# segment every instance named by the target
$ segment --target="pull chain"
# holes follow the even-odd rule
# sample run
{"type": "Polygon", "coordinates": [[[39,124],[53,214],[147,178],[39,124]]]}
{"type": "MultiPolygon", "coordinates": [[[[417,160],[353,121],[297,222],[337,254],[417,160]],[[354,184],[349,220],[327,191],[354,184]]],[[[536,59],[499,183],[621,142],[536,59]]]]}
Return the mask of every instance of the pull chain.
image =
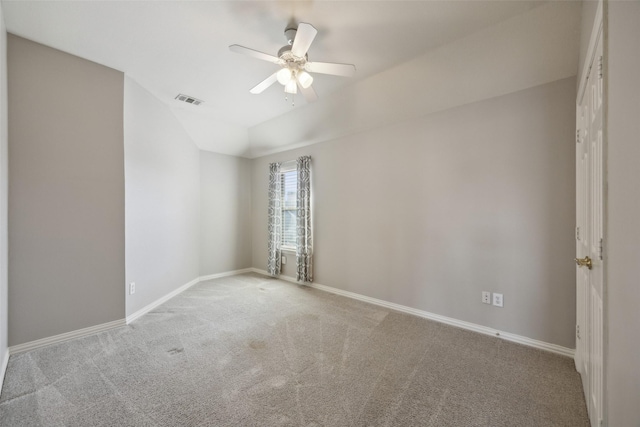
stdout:
{"type": "MultiPolygon", "coordinates": [[[[295,94],[292,94],[292,107],[295,106],[295,94]]],[[[285,101],[288,101],[288,96],[286,92],[285,93],[285,101]]]]}

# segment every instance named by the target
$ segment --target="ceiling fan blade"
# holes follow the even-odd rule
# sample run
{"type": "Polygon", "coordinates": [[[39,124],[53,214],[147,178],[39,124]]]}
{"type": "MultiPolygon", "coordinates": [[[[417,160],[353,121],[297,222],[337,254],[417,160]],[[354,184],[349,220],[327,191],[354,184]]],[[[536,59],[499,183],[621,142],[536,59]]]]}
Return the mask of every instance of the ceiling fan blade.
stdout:
{"type": "Polygon", "coordinates": [[[299,23],[297,30],[292,46],[291,53],[296,56],[301,58],[305,56],[310,46],[317,34],[317,30],[310,24],[306,23],[299,23]]]}
{"type": "Polygon", "coordinates": [[[254,57],[259,59],[278,64],[280,63],[280,58],[252,49],[242,46],[236,45],[229,46],[230,51],[254,57]]]}
{"type": "Polygon", "coordinates": [[[315,102],[318,98],[318,97],[315,91],[312,86],[308,86],[306,89],[303,87],[298,83],[298,87],[303,96],[308,103],[315,102]]]}
{"type": "Polygon", "coordinates": [[[277,72],[276,72],[261,82],[250,90],[250,93],[255,94],[259,94],[269,87],[277,81],[277,72]]]}
{"type": "Polygon", "coordinates": [[[355,73],[356,70],[355,65],[351,64],[327,63],[321,62],[307,62],[305,67],[307,71],[315,73],[327,74],[348,77],[352,77],[355,73]]]}

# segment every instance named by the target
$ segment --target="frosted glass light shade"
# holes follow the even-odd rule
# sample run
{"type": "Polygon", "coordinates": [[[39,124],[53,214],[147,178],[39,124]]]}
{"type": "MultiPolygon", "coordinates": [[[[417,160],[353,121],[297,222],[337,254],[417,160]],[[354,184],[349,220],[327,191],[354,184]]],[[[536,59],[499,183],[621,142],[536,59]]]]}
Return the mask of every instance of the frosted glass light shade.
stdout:
{"type": "Polygon", "coordinates": [[[282,68],[281,70],[277,72],[277,79],[280,84],[285,85],[291,81],[292,73],[290,72],[292,71],[287,68],[282,68]]]}
{"type": "Polygon", "coordinates": [[[306,89],[311,85],[313,81],[313,77],[305,71],[301,71],[303,72],[298,73],[297,78],[302,88],[306,89]]]}
{"type": "Polygon", "coordinates": [[[284,88],[285,93],[294,94],[298,93],[297,92],[297,86],[296,81],[295,79],[291,79],[285,86],[285,90],[284,88]]]}

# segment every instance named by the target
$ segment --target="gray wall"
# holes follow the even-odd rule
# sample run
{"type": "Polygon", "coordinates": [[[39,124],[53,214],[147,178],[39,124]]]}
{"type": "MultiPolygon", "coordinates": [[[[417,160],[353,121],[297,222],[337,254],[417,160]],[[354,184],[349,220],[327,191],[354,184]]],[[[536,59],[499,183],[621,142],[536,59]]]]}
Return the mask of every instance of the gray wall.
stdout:
{"type": "Polygon", "coordinates": [[[126,210],[126,282],[136,282],[136,294],[126,296],[126,314],[130,315],[199,276],[200,226],[199,151],[167,106],[127,76],[125,80],[125,116],[124,123],[126,210]]]}
{"type": "Polygon", "coordinates": [[[123,150],[123,73],[15,36],[8,35],[8,69],[9,165],[9,345],[14,345],[124,318],[124,173],[123,150]]]}
{"type": "Polygon", "coordinates": [[[248,159],[201,151],[200,156],[201,241],[200,254],[200,272],[201,276],[247,268],[251,266],[251,161],[248,159]]]}
{"type": "Polygon", "coordinates": [[[608,393],[608,426],[640,426],[640,342],[638,336],[640,329],[640,290],[638,268],[640,257],[640,193],[637,186],[640,181],[640,145],[637,140],[640,133],[640,86],[638,81],[640,34],[640,2],[608,2],[608,35],[605,46],[608,65],[605,75],[608,86],[608,131],[608,201],[607,240],[608,262],[606,306],[607,332],[608,344],[605,351],[606,369],[606,389],[608,393]]]}
{"type": "MultiPolygon", "coordinates": [[[[574,241],[575,189],[574,149],[576,78],[570,78],[335,140],[255,159],[252,166],[253,267],[266,269],[268,162],[289,160],[306,153],[313,157],[315,278],[318,283],[564,346],[574,349],[575,301],[574,241]],[[482,290],[504,293],[504,309],[481,304],[482,290]]],[[[285,274],[292,275],[295,257],[290,257],[285,274]]]]}
{"type": "MultiPolygon", "coordinates": [[[[7,213],[8,191],[8,161],[7,100],[6,37],[7,37],[3,14],[1,6],[0,6],[0,368],[7,354],[8,342],[8,307],[7,302],[8,296],[7,277],[8,261],[7,255],[8,243],[7,213]]],[[[0,377],[0,388],[4,378],[0,377]]],[[[1,368],[0,369],[0,376],[2,375],[1,368]]]]}

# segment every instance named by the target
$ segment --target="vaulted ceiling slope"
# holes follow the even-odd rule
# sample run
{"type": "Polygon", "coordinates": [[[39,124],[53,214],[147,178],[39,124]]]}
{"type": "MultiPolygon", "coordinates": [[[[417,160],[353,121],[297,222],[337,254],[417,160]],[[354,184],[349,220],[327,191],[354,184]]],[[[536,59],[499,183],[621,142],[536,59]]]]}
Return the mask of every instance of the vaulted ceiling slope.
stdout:
{"type": "Polygon", "coordinates": [[[1,1],[9,32],[125,72],[169,107],[200,149],[238,156],[255,157],[467,103],[574,75],[577,69],[581,2],[491,1],[200,1],[1,1]],[[313,84],[320,99],[311,105],[296,97],[296,107],[285,101],[282,86],[275,84],[260,95],[249,95],[249,89],[277,69],[277,65],[229,52],[228,45],[239,44],[274,55],[286,43],[283,32],[288,21],[312,23],[320,32],[308,53],[311,61],[354,63],[358,71],[352,79],[317,74],[313,84]],[[174,100],[180,92],[206,101],[198,107],[174,100]]]}

